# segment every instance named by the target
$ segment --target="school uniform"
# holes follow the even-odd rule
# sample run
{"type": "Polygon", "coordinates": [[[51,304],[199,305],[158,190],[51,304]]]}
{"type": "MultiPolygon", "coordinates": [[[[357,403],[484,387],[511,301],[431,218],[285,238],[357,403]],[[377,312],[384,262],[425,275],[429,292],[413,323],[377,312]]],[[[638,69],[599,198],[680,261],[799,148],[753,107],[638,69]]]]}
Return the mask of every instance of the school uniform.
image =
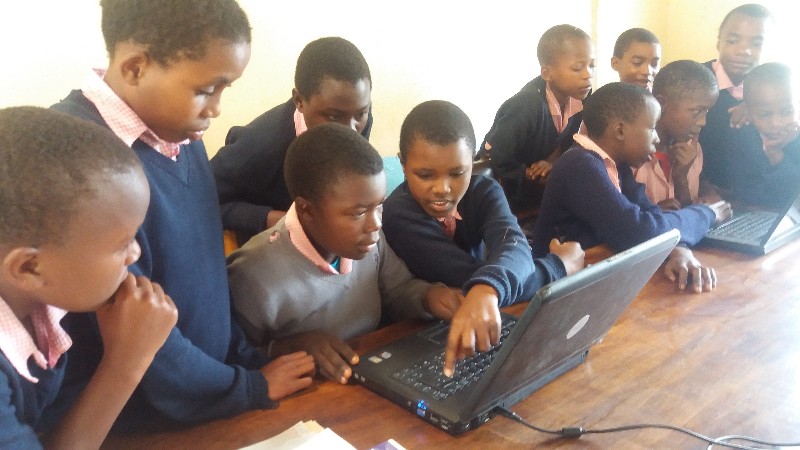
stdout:
{"type": "Polygon", "coordinates": [[[715,220],[715,214],[709,207],[702,205],[692,205],[676,211],[663,211],[647,198],[643,185],[635,180],[631,168],[626,165],[617,165],[605,152],[586,136],[575,135],[576,144],[559,159],[554,166],[547,185],[534,232],[532,245],[534,256],[545,255],[548,251],[550,240],[554,238],[579,242],[584,249],[603,244],[609,245],[613,251],[620,252],[674,228],[681,232],[681,244],[692,246],[699,242],[705,235],[715,220]]]}
{"type": "MultiPolygon", "coordinates": [[[[539,76],[529,82],[516,94],[504,102],[498,110],[491,128],[486,135],[478,153],[479,158],[488,156],[495,176],[502,184],[513,210],[518,211],[538,205],[541,193],[541,184],[532,182],[525,177],[525,169],[535,162],[546,159],[554,150],[562,151],[570,147],[573,141],[572,136],[578,132],[582,119],[581,111],[569,116],[563,129],[555,123],[563,121],[564,116],[559,112],[560,120],[554,121],[553,112],[547,97],[547,83],[539,76]]],[[[567,105],[574,105],[577,100],[571,99],[567,105]]]]}
{"type": "MultiPolygon", "coordinates": [[[[141,256],[129,269],[134,275],[143,275],[160,284],[176,305],[179,315],[177,324],[154,359],[115,425],[120,430],[133,431],[184,423],[194,423],[236,415],[249,410],[273,407],[277,404],[269,399],[267,382],[259,369],[269,362],[266,352],[247,343],[241,328],[232,320],[218,200],[203,141],[190,142],[179,146],[179,153],[172,158],[155,149],[146,132],[123,137],[124,130],[110,120],[112,109],[102,98],[115,98],[117,108],[128,108],[128,114],[138,118],[100,78],[91,78],[84,87],[85,91],[73,91],[53,108],[108,127],[133,149],[142,164],[151,190],[150,204],[144,221],[135,237],[141,248],[141,256]]],[[[94,314],[71,314],[67,329],[75,342],[71,350],[64,389],[57,403],[69,405],[94,372],[102,354],[102,343],[94,314]]]]}
{"type": "MultiPolygon", "coordinates": [[[[304,122],[300,126],[298,122],[303,116],[298,112],[292,99],[267,111],[245,126],[235,126],[230,129],[223,146],[210,162],[216,183],[224,228],[234,230],[240,245],[266,228],[267,214],[273,210],[286,211],[292,202],[287,189],[283,173],[284,158],[290,144],[305,128],[304,122]],[[296,114],[301,115],[296,121],[296,114]]],[[[372,113],[370,109],[366,126],[360,134],[369,139],[372,123],[372,113]]]]}
{"type": "Polygon", "coordinates": [[[461,288],[465,294],[476,284],[489,285],[497,291],[499,307],[530,299],[540,287],[567,275],[562,262],[556,255],[550,254],[534,261],[527,241],[508,205],[501,187],[493,179],[473,174],[465,194],[457,206],[458,218],[451,238],[438,220],[428,215],[411,194],[407,182],[402,183],[387,199],[384,205],[383,230],[389,243],[415,276],[433,282],[442,282],[448,286],[461,288]]]}
{"type": "Polygon", "coordinates": [[[732,181],[727,170],[731,163],[730,149],[735,143],[734,129],[730,125],[731,116],[728,110],[742,102],[742,85],[733,85],[718,60],[712,60],[703,64],[715,73],[719,87],[719,94],[718,99],[706,115],[706,125],[701,129],[698,140],[704,151],[704,161],[700,178],[724,190],[730,188],[732,181]]]}
{"type": "Polygon", "coordinates": [[[375,330],[380,323],[410,318],[433,318],[423,309],[424,298],[432,284],[415,278],[386,242],[382,232],[378,243],[362,258],[356,261],[340,257],[336,268],[327,262],[316,250],[301,226],[293,204],[286,215],[273,227],[257,235],[240,248],[228,256],[228,271],[233,307],[246,333],[253,342],[265,344],[272,340],[310,331],[326,331],[346,340],[375,330]]]}
{"type": "MultiPolygon", "coordinates": [[[[655,204],[671,198],[675,198],[674,187],[671,168],[669,170],[669,177],[665,171],[663,163],[655,155],[652,160],[646,163],[638,169],[634,169],[634,175],[637,182],[644,184],[647,197],[655,204]]],[[[703,151],[701,145],[697,143],[697,155],[689,169],[687,176],[690,195],[692,202],[696,201],[699,195],[700,185],[700,175],[702,171],[704,162],[703,151]]]]}

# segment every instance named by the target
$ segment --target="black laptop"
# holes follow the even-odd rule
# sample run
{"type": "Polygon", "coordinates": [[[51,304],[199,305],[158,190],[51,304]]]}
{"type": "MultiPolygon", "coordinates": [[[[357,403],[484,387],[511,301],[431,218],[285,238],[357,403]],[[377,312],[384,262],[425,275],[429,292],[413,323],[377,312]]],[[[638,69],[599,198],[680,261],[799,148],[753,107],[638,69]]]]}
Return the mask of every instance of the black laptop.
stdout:
{"type": "Polygon", "coordinates": [[[750,254],[764,255],[800,236],[800,186],[798,186],[795,193],[782,209],[776,211],[759,209],[755,210],[746,210],[741,213],[734,212],[734,217],[711,229],[701,243],[707,245],[750,254]]]}
{"type": "Polygon", "coordinates": [[[426,421],[454,435],[462,433],[489,420],[497,406],[508,407],[525,398],[542,386],[585,360],[590,347],[600,341],[666,258],[679,239],[678,230],[673,230],[548,285],[538,291],[520,318],[503,313],[503,331],[500,345],[458,363],[453,378],[442,376],[443,354],[449,329],[447,323],[440,322],[415,334],[397,340],[379,349],[360,356],[360,363],[354,367],[354,380],[415,414],[426,421]]]}

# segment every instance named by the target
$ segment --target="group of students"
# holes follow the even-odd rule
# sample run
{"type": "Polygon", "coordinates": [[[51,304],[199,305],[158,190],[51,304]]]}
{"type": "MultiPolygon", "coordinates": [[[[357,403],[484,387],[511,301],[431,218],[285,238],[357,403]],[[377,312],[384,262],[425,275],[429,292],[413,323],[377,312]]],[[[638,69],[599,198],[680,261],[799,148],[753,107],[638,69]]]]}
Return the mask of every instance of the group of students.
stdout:
{"type": "Polygon", "coordinates": [[[346,340],[402,318],[442,318],[451,322],[443,371],[450,376],[457,359],[488,349],[499,340],[501,306],[530,299],[539,287],[582,269],[585,248],[605,243],[618,252],[675,227],[683,239],[664,267],[668,277],[698,292],[714,289],[717,274],[694,258],[689,248],[701,240],[711,225],[730,215],[730,204],[721,199],[779,201],[788,183],[798,183],[797,127],[788,70],[778,63],[756,66],[770,13],[757,4],[733,9],[719,28],[720,59],[704,66],[693,61],[676,61],[660,69],[660,43],[648,30],[632,29],[620,35],[611,64],[622,79],[591,92],[594,52],[590,36],[572,25],[557,25],[543,34],[537,49],[542,73],[500,107],[490,130],[479,147],[469,118],[458,106],[443,100],[426,101],[413,108],[401,125],[399,153],[406,181],[388,194],[382,158],[368,140],[372,124],[370,69],[359,50],[344,38],[328,37],[309,42],[298,57],[292,98],[244,126],[231,128],[224,147],[209,161],[201,138],[211,119],[219,115],[220,94],[243,73],[250,57],[250,24],[236,0],[102,0],[102,28],[110,60],[107,70],[95,70],[80,88],[50,108],[17,107],[0,110],[0,359],[0,447],[40,447],[98,447],[112,426],[121,431],[153,430],[232,416],[248,410],[276,407],[279,399],[310,386],[315,373],[346,384],[359,357],[346,340]],[[538,207],[533,233],[525,233],[514,212],[538,207]],[[242,246],[225,259],[222,228],[235,230],[242,246]],[[475,152],[492,166],[493,177],[473,174],[475,152]]]}

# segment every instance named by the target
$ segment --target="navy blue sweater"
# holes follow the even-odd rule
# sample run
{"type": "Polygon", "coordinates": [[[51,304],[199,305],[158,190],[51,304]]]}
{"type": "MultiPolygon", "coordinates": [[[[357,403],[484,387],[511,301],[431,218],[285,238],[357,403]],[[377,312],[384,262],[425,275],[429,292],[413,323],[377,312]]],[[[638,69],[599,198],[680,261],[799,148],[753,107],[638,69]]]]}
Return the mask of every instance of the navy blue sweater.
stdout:
{"type": "Polygon", "coordinates": [[[39,379],[38,383],[33,383],[18,374],[3,353],[0,353],[0,448],[7,449],[42,449],[41,445],[36,434],[37,431],[47,431],[47,428],[41,429],[44,420],[40,420],[46,407],[54,401],[62,381],[67,355],[62,355],[54,369],[47,370],[40,368],[30,357],[28,365],[31,375],[39,379]]]}
{"type": "MultiPolygon", "coordinates": [[[[222,223],[225,228],[235,230],[241,245],[254,235],[266,228],[266,219],[269,212],[274,209],[286,211],[292,202],[287,190],[283,174],[283,166],[287,149],[296,136],[294,117],[296,107],[292,99],[267,111],[245,126],[235,126],[230,129],[226,138],[225,144],[211,160],[211,166],[215,177],[222,213],[222,223]]],[[[361,134],[369,139],[372,122],[372,114],[370,109],[367,124],[361,134]]]]}
{"type": "Polygon", "coordinates": [[[504,102],[497,111],[493,124],[479,150],[478,157],[489,156],[495,177],[499,179],[505,190],[513,209],[520,210],[538,205],[539,199],[536,192],[541,190],[541,184],[530,182],[524,175],[525,169],[533,163],[545,159],[555,150],[563,151],[569,148],[573,142],[572,136],[578,132],[582,119],[582,113],[575,114],[561,133],[556,129],[546,98],[546,82],[540,77],[536,77],[525,85],[519,92],[504,102]],[[487,143],[492,149],[486,150],[487,143]]]}
{"type": "MultiPolygon", "coordinates": [[[[734,98],[727,89],[721,89],[719,93],[718,99],[708,112],[706,118],[706,124],[700,131],[699,140],[703,153],[703,169],[701,175],[701,179],[721,188],[726,189],[730,188],[732,184],[730,173],[727,169],[731,163],[731,150],[735,142],[734,130],[730,126],[731,114],[727,111],[732,107],[738,105],[739,101],[734,98]]],[[[714,60],[703,64],[713,72],[712,64],[714,60]]]]}
{"type": "MultiPolygon", "coordinates": [[[[170,160],[137,139],[132,146],[143,165],[151,190],[150,204],[143,224],[135,236],[142,249],[141,257],[130,269],[132,273],[145,276],[160,284],[176,304],[179,314],[178,322],[154,360],[120,417],[118,425],[124,429],[138,428],[169,420],[188,423],[230,416],[252,409],[274,406],[268,398],[266,380],[258,370],[269,361],[265,352],[250,345],[239,327],[232,321],[218,200],[205,149],[201,141],[182,146],[177,162],[170,160]]],[[[65,391],[64,402],[85,384],[100,361],[102,344],[93,314],[71,315],[67,324],[73,340],[65,383],[75,387],[65,391]]],[[[107,126],[92,103],[79,91],[73,91],[67,98],[52,107],[107,126]]]]}
{"type": "Polygon", "coordinates": [[[763,149],[763,142],[760,134],[754,125],[747,125],[741,128],[733,130],[734,144],[730,149],[725,172],[730,184],[730,200],[746,204],[767,206],[777,208],[781,207],[794,198],[800,181],[800,138],[795,139],[784,147],[784,159],[776,165],[771,165],[763,149]]]}
{"type": "Polygon", "coordinates": [[[618,165],[621,192],[612,184],[600,155],[576,144],[559,159],[554,166],[547,184],[533,237],[533,255],[547,254],[550,240],[556,237],[570,241],[578,241],[584,249],[606,243],[616,252],[622,251],[677,227],[681,234],[681,242],[687,245],[694,245],[703,238],[715,220],[715,213],[705,205],[694,205],[675,211],[663,211],[649,200],[645,193],[644,185],[636,181],[630,168],[625,165],[618,165]]]}
{"type": "Polygon", "coordinates": [[[540,287],[566,275],[563,264],[557,256],[551,255],[533,261],[528,243],[508,205],[501,187],[492,179],[476,175],[471,178],[467,192],[456,207],[463,220],[458,221],[453,239],[449,238],[438,221],[426,213],[410,193],[407,182],[400,185],[387,199],[384,205],[383,229],[388,242],[416,277],[432,282],[441,282],[449,286],[462,288],[465,293],[476,284],[486,284],[498,291],[500,306],[531,298],[540,287]]]}

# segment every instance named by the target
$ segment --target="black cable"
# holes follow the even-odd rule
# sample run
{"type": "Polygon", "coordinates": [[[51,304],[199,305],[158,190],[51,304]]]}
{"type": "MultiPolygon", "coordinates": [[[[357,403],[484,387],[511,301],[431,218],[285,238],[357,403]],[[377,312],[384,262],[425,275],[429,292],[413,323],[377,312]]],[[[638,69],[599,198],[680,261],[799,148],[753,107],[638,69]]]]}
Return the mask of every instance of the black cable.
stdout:
{"type": "Polygon", "coordinates": [[[609,433],[648,428],[665,429],[680,432],[686,434],[703,441],[709,443],[708,449],[715,445],[738,449],[751,450],[765,450],[767,447],[755,447],[731,443],[725,441],[732,440],[741,440],[760,444],[769,445],[773,448],[784,447],[800,447],[800,443],[775,443],[744,436],[731,435],[715,439],[701,434],[685,428],[663,424],[636,424],[604,429],[585,429],[582,427],[564,427],[558,430],[552,430],[541,428],[529,423],[516,413],[502,406],[497,406],[494,411],[507,418],[522,424],[531,429],[544,433],[567,438],[577,438],[585,434],[594,434],[609,433]]]}

